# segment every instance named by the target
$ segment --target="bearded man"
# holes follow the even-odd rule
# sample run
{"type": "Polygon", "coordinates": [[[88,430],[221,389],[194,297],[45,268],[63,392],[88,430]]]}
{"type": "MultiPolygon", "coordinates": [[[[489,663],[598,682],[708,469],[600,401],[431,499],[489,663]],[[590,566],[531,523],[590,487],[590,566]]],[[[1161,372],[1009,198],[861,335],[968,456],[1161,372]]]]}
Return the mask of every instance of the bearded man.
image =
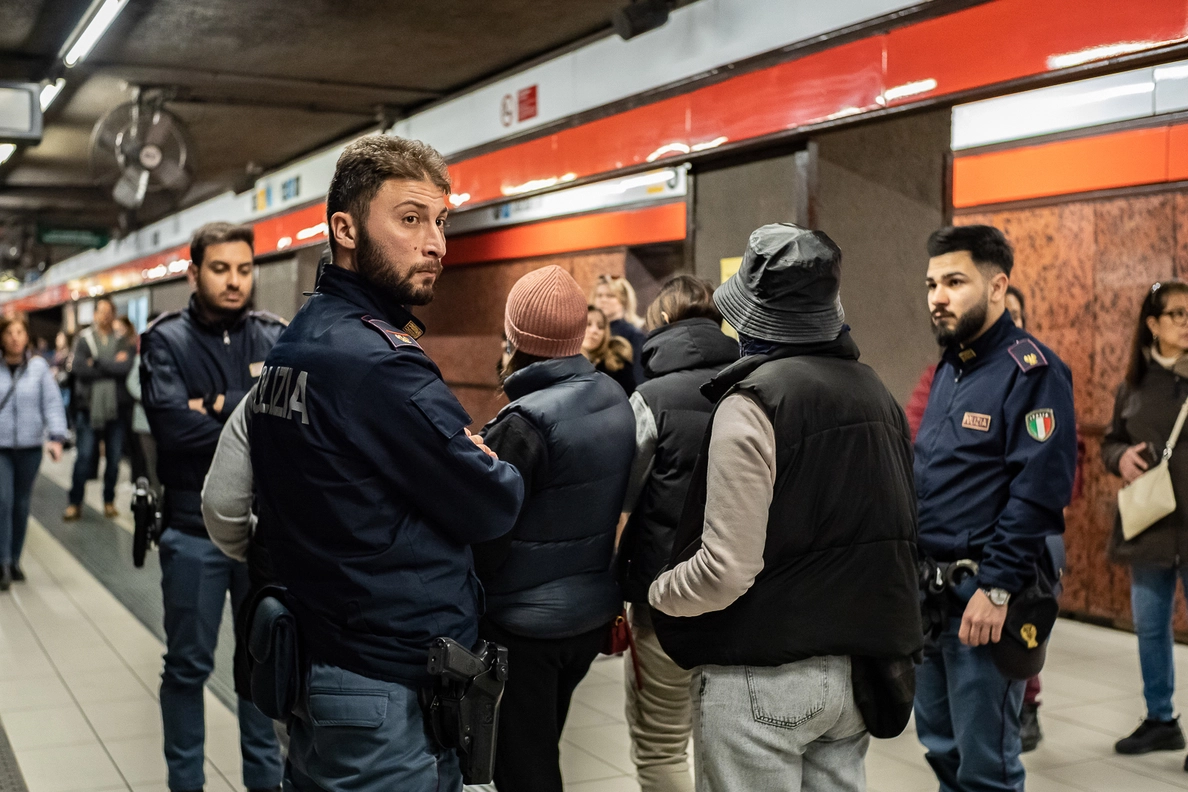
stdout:
{"type": "Polygon", "coordinates": [[[445,636],[468,648],[476,644],[482,596],[469,545],[499,537],[513,528],[523,499],[523,479],[512,465],[498,460],[466,427],[472,422],[417,341],[425,329],[407,308],[430,303],[446,251],[444,232],[451,183],[441,154],[421,142],[371,134],[348,145],[338,161],[327,197],[327,221],[333,258],[311,296],[268,356],[251,409],[250,447],[259,523],[253,540],[265,546],[301,635],[304,681],[291,721],[285,790],[313,791],[461,790],[459,760],[429,737],[417,692],[428,682],[427,662],[431,640],[445,636]]]}
{"type": "MultiPolygon", "coordinates": [[[[228,590],[236,612],[250,593],[247,565],[224,556],[212,542],[203,522],[200,493],[224,424],[258,377],[264,360],[284,327],[283,319],[250,309],[254,273],[253,230],[249,227],[222,222],[203,225],[193,234],[188,278],[194,291],[187,309],[162,315],[143,333],[141,367],[142,403],[159,450],[157,475],[165,488],[160,556],[167,646],[160,695],[169,788],[172,792],[200,791],[204,785],[204,686],[213,669],[215,648],[228,590]]],[[[241,694],[238,705],[244,785],[250,792],[279,789],[282,769],[279,748],[269,719],[241,694]]]]}
{"type": "Polygon", "coordinates": [[[920,556],[944,568],[971,571],[967,579],[951,578],[946,613],[918,671],[915,707],[917,731],[943,792],[1023,790],[1025,773],[1021,760],[1020,713],[1026,677],[1002,673],[993,646],[1008,639],[1004,632],[1010,600],[1036,581],[1038,569],[1050,569],[1045,540],[1064,531],[1063,508],[1070,500],[1077,456],[1071,373],[1057,355],[1015,324],[1005,306],[1014,253],[1001,231],[987,225],[939,229],[928,239],[928,304],[936,337],[943,350],[916,440],[914,468],[918,503],[920,556]]]}

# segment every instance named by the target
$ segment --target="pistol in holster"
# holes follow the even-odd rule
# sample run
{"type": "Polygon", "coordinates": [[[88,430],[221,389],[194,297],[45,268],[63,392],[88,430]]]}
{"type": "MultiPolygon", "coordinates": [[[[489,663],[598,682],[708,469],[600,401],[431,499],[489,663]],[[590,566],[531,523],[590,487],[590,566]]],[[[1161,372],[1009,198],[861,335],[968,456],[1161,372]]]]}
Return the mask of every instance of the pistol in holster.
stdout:
{"type": "Polygon", "coordinates": [[[428,662],[428,671],[433,680],[431,687],[421,690],[421,701],[431,733],[441,747],[457,751],[464,783],[470,785],[490,783],[493,777],[500,703],[508,675],[508,648],[481,640],[473,653],[449,638],[437,638],[431,643],[428,662]]]}
{"type": "Polygon", "coordinates": [[[139,568],[143,567],[148,549],[159,544],[162,532],[162,516],[159,507],[159,502],[146,477],[139,477],[135,483],[131,507],[134,519],[133,554],[134,567],[139,568]]]}

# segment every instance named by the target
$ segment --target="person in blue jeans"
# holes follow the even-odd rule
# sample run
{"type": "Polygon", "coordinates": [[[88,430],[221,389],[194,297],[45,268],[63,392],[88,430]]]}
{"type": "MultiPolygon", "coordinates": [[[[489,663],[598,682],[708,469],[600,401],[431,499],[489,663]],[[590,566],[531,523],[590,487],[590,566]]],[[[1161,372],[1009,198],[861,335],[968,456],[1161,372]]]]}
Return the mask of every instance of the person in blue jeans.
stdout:
{"type": "Polygon", "coordinates": [[[927,300],[937,342],[944,348],[915,442],[915,476],[919,521],[919,555],[941,564],[970,560],[977,567],[973,577],[948,592],[951,618],[925,652],[924,661],[917,669],[915,707],[917,733],[942,791],[1022,792],[1025,783],[1020,716],[1026,683],[1009,679],[995,665],[991,645],[1003,639],[1009,600],[1033,582],[1041,565],[1049,565],[1048,539],[1064,533],[1063,509],[1071,499],[1077,452],[1071,371],[1054,353],[1014,323],[1005,306],[1014,253],[1001,231],[988,225],[942,228],[928,239],[927,300]]]}
{"type": "Polygon", "coordinates": [[[104,472],[103,493],[105,516],[111,518],[118,514],[114,500],[120,460],[123,452],[124,430],[119,414],[120,400],[127,397],[124,382],[132,366],[135,352],[128,341],[114,332],[115,308],[110,299],[101,298],[95,303],[93,325],[80,333],[75,345],[71,367],[74,383],[72,407],[75,411],[76,455],[68,506],[63,515],[65,522],[80,518],[86,482],[95,463],[94,457],[100,439],[104,441],[106,463],[104,472]]]}
{"type": "MultiPolygon", "coordinates": [[[[140,375],[142,405],[159,449],[157,471],[163,488],[163,532],[160,543],[166,645],[160,695],[169,789],[173,792],[199,791],[204,787],[204,686],[213,668],[216,643],[228,592],[237,615],[251,591],[247,565],[224,556],[209,538],[201,512],[201,490],[225,422],[255,382],[265,358],[283,329],[282,319],[249,309],[254,271],[252,228],[224,223],[208,223],[197,230],[192,238],[189,277],[194,292],[186,310],[161,316],[142,334],[140,375]]],[[[237,685],[243,781],[249,792],[278,790],[282,776],[282,763],[271,720],[252,704],[241,684],[237,685]]]]}
{"type": "Polygon", "coordinates": [[[60,458],[67,429],[65,413],[56,382],[45,358],[30,355],[28,329],[24,319],[18,316],[0,319],[0,342],[5,364],[0,370],[0,591],[7,590],[14,581],[25,581],[25,575],[20,565],[30,506],[31,492],[41,461],[44,448],[55,462],[60,458]]]}
{"type": "MultiPolygon", "coordinates": [[[[1135,731],[1115,744],[1119,754],[1142,754],[1154,751],[1185,749],[1185,739],[1173,707],[1174,675],[1172,617],[1177,577],[1188,578],[1179,562],[1188,548],[1188,451],[1177,446],[1169,464],[1177,510],[1130,540],[1124,540],[1118,519],[1109,544],[1110,559],[1131,567],[1131,597],[1147,714],[1135,731]]],[[[1163,453],[1188,393],[1188,283],[1166,280],[1149,288],[1141,307],[1126,376],[1117,393],[1112,423],[1102,442],[1102,456],[1106,469],[1129,484],[1147,470],[1163,453]]]]}

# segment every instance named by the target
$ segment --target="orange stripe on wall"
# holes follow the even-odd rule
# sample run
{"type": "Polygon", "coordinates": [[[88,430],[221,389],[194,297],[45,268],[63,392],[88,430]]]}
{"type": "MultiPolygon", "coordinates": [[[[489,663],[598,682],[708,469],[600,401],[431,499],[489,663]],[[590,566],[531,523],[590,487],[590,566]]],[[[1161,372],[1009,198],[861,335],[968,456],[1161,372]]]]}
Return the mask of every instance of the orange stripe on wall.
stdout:
{"type": "Polygon", "coordinates": [[[956,158],[953,167],[953,207],[960,208],[1164,182],[1169,180],[1169,158],[1188,179],[1188,126],[1131,130],[1092,137],[956,158]],[[1170,143],[1175,143],[1176,155],[1169,155],[1170,143]]]}
{"type": "Polygon", "coordinates": [[[686,204],[679,202],[643,209],[620,211],[574,217],[525,225],[448,240],[445,262],[446,266],[501,260],[524,258],[613,247],[682,240],[686,237],[686,204]]]}

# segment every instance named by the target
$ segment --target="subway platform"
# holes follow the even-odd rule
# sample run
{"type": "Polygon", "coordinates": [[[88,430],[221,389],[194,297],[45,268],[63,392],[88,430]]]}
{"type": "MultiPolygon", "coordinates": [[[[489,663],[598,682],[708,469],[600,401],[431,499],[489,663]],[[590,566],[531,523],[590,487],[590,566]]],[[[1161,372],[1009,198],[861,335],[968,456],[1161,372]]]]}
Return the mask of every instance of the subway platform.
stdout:
{"type": "MultiPolygon", "coordinates": [[[[157,696],[163,651],[158,567],[152,555],[143,569],[134,569],[130,560],[131,522],[126,510],[131,490],[124,470],[116,501],[123,513],[115,521],[102,518],[98,482],[89,483],[83,519],[70,525],[60,522],[73,458],[69,452],[60,463],[44,462],[34,493],[33,515],[23,564],[29,580],[0,595],[0,792],[164,792],[166,776],[157,696]]],[[[1124,757],[1113,754],[1113,742],[1133,729],[1143,712],[1135,638],[1128,633],[1062,620],[1058,623],[1044,674],[1042,721],[1046,739],[1026,759],[1029,792],[1171,792],[1188,789],[1183,752],[1124,757]]],[[[636,789],[625,721],[622,658],[598,659],[575,695],[561,750],[566,789],[575,792],[626,792],[636,789]]],[[[215,671],[207,689],[207,792],[242,791],[237,730],[230,679],[230,617],[225,618],[215,671]]],[[[920,792],[937,788],[911,727],[899,739],[873,742],[867,761],[868,787],[873,792],[920,792]]],[[[1176,647],[1178,678],[1188,680],[1188,647],[1176,647]]],[[[1188,692],[1179,692],[1176,699],[1179,710],[1188,709],[1188,692]]]]}

